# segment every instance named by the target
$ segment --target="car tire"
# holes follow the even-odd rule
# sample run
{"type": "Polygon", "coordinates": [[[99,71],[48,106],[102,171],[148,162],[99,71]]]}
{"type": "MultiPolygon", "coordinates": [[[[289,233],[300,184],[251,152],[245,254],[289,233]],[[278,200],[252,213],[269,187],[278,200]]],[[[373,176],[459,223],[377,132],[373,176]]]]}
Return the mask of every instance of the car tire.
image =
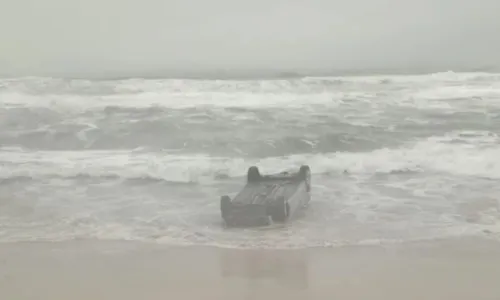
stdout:
{"type": "Polygon", "coordinates": [[[257,182],[261,179],[261,177],[259,169],[255,166],[252,166],[248,169],[247,174],[247,181],[248,183],[257,182]]]}
{"type": "Polygon", "coordinates": [[[225,195],[220,197],[220,207],[222,216],[224,219],[226,215],[230,206],[231,202],[231,200],[229,196],[225,195]]]}
{"type": "Polygon", "coordinates": [[[299,174],[301,179],[305,181],[306,185],[306,191],[309,192],[311,191],[311,174],[310,167],[307,165],[303,165],[300,167],[299,174]]]}
{"type": "Polygon", "coordinates": [[[289,205],[286,200],[284,196],[279,196],[276,200],[275,205],[273,205],[273,207],[271,215],[273,222],[281,223],[285,222],[289,214],[289,205]]]}

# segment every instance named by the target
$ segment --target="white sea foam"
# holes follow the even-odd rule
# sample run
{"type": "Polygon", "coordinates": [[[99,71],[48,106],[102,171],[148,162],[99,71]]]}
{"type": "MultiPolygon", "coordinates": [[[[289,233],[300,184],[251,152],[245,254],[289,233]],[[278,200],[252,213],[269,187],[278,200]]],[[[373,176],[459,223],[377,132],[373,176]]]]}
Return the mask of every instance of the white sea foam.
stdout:
{"type": "Polygon", "coordinates": [[[421,171],[444,172],[454,175],[467,176],[480,176],[485,178],[500,179],[500,139],[496,133],[464,131],[408,143],[398,148],[385,148],[367,152],[361,152],[310,154],[300,154],[281,157],[269,157],[261,159],[222,157],[213,157],[205,154],[193,155],[183,155],[177,151],[153,153],[141,151],[116,150],[104,151],[25,151],[21,149],[1,148],[0,162],[10,165],[1,169],[0,177],[6,179],[12,177],[32,177],[55,176],[62,177],[89,176],[102,177],[113,176],[125,178],[156,178],[174,182],[190,182],[197,179],[212,181],[214,176],[224,171],[228,177],[243,176],[250,165],[259,165],[265,173],[276,170],[295,168],[303,164],[309,164],[315,173],[322,174],[330,172],[348,172],[361,175],[402,171],[421,171]]]}
{"type": "MultiPolygon", "coordinates": [[[[330,107],[346,104],[345,100],[350,99],[365,105],[384,106],[388,104],[421,107],[425,105],[439,105],[434,101],[466,97],[472,98],[477,105],[486,104],[499,106],[498,102],[490,99],[500,97],[500,74],[474,73],[459,74],[449,73],[414,76],[370,76],[313,78],[270,80],[247,80],[243,81],[231,80],[219,81],[197,80],[180,80],[170,79],[154,80],[134,79],[96,83],[73,80],[41,79],[35,78],[28,80],[1,80],[4,90],[0,90],[1,100],[6,107],[44,107],[59,110],[75,110],[100,109],[112,106],[135,108],[156,106],[177,109],[191,107],[219,107],[264,108],[291,106],[326,105],[330,107]],[[357,85],[329,85],[324,83],[339,80],[352,83],[357,85]],[[389,80],[393,85],[380,85],[382,79],[389,80]],[[85,93],[85,87],[96,89],[92,94],[85,93]],[[100,95],[93,84],[103,89],[100,95]],[[403,89],[396,84],[405,84],[403,89]],[[66,88],[61,93],[61,84],[66,88]]],[[[449,109],[448,105],[440,108],[449,109]]],[[[468,104],[456,103],[463,106],[468,104]]]]}

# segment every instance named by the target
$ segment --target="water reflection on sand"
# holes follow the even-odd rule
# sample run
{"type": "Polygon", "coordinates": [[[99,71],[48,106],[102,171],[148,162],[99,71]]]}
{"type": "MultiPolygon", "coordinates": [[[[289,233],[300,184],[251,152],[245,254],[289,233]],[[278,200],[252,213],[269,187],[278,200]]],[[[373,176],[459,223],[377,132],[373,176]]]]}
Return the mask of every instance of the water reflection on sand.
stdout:
{"type": "Polygon", "coordinates": [[[262,296],[259,292],[263,292],[269,286],[279,287],[280,290],[295,292],[307,290],[309,284],[308,279],[308,266],[307,253],[304,251],[286,251],[246,250],[224,249],[219,252],[219,256],[221,276],[228,281],[232,278],[242,280],[246,282],[247,290],[247,298],[251,299],[262,296]]]}

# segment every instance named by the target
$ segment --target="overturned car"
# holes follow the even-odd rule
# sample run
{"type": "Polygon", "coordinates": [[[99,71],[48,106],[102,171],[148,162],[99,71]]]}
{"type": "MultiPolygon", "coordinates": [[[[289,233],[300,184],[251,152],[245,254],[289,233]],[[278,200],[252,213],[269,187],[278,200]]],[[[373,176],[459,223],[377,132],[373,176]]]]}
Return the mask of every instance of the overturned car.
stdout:
{"type": "Polygon", "coordinates": [[[261,175],[259,169],[255,166],[250,167],[247,172],[247,183],[239,193],[232,199],[227,195],[222,196],[220,200],[221,215],[225,225],[229,227],[264,226],[276,223],[284,223],[293,218],[299,209],[306,207],[311,198],[310,194],[311,188],[311,174],[309,166],[303,164],[297,172],[282,172],[277,174],[265,175],[261,175]]]}

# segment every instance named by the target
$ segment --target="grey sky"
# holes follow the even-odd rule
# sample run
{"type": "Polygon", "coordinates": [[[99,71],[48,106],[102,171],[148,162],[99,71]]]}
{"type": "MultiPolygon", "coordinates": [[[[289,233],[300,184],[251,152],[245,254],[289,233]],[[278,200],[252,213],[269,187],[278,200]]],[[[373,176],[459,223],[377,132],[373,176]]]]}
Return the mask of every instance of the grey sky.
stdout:
{"type": "Polygon", "coordinates": [[[494,0],[224,0],[0,0],[0,73],[17,75],[97,73],[141,73],[160,70],[255,69],[322,69],[413,68],[421,66],[466,67],[500,66],[500,0],[494,0]]]}

